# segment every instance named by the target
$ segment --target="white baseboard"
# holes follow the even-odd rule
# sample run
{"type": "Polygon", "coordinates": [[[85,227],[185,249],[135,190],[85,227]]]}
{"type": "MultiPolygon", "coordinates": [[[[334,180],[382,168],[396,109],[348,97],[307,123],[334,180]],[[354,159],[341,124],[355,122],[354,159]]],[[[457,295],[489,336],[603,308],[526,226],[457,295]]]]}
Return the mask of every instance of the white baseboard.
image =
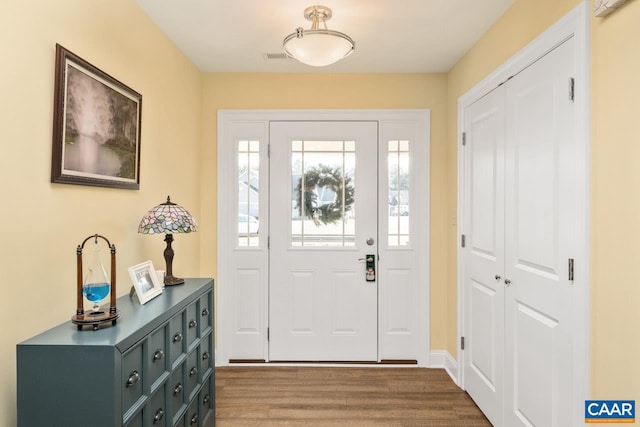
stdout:
{"type": "Polygon", "coordinates": [[[457,361],[445,350],[431,350],[431,368],[443,368],[457,385],[457,372],[458,368],[457,365],[457,361]]]}

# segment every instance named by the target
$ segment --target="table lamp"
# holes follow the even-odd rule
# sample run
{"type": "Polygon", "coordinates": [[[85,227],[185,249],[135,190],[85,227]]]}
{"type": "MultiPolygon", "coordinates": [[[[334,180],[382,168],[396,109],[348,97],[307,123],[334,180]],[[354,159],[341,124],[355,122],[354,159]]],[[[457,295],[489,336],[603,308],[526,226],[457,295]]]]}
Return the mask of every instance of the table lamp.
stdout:
{"type": "Polygon", "coordinates": [[[166,247],[164,251],[164,256],[166,264],[166,271],[164,281],[165,286],[179,285],[184,283],[184,279],[178,278],[173,276],[172,267],[174,252],[171,245],[173,241],[173,233],[188,233],[197,231],[197,223],[191,214],[181,206],[170,201],[169,195],[166,202],[156,206],[148,212],[142,219],[138,228],[139,233],[146,234],[165,233],[165,237],[166,247]]]}

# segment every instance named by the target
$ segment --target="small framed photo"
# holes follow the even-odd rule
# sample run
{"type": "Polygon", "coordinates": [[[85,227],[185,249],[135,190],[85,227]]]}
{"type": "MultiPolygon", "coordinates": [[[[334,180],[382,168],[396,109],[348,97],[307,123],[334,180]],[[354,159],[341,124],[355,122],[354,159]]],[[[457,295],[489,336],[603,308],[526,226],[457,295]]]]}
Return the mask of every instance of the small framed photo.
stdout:
{"type": "Polygon", "coordinates": [[[156,272],[151,261],[146,261],[128,268],[129,274],[140,303],[144,304],[155,297],[162,293],[164,288],[162,284],[158,279],[156,272]]]}

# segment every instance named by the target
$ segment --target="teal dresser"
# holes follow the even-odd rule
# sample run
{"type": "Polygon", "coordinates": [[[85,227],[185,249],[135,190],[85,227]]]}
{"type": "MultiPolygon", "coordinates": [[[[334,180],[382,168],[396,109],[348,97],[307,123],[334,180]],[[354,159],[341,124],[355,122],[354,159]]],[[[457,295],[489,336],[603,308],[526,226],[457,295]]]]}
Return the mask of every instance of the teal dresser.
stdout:
{"type": "Polygon", "coordinates": [[[125,296],[118,299],[116,304],[121,313],[116,325],[101,328],[96,331],[87,329],[80,331],[69,321],[17,345],[17,375],[18,427],[43,427],[48,426],[71,427],[148,427],[207,427],[215,425],[213,302],[213,279],[185,279],[185,284],[165,288],[164,293],[141,306],[136,297],[125,296]]]}

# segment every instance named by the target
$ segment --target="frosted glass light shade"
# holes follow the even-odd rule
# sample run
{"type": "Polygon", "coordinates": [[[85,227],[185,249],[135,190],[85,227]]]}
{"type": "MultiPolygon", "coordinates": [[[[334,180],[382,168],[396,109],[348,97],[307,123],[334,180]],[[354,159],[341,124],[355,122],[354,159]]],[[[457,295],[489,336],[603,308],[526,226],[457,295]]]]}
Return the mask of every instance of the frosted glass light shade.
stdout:
{"type": "Polygon", "coordinates": [[[355,45],[353,40],[345,34],[336,31],[328,30],[302,30],[300,27],[297,32],[290,35],[284,39],[283,46],[286,53],[290,56],[305,64],[318,67],[330,65],[351,54],[354,50],[355,45]]]}

